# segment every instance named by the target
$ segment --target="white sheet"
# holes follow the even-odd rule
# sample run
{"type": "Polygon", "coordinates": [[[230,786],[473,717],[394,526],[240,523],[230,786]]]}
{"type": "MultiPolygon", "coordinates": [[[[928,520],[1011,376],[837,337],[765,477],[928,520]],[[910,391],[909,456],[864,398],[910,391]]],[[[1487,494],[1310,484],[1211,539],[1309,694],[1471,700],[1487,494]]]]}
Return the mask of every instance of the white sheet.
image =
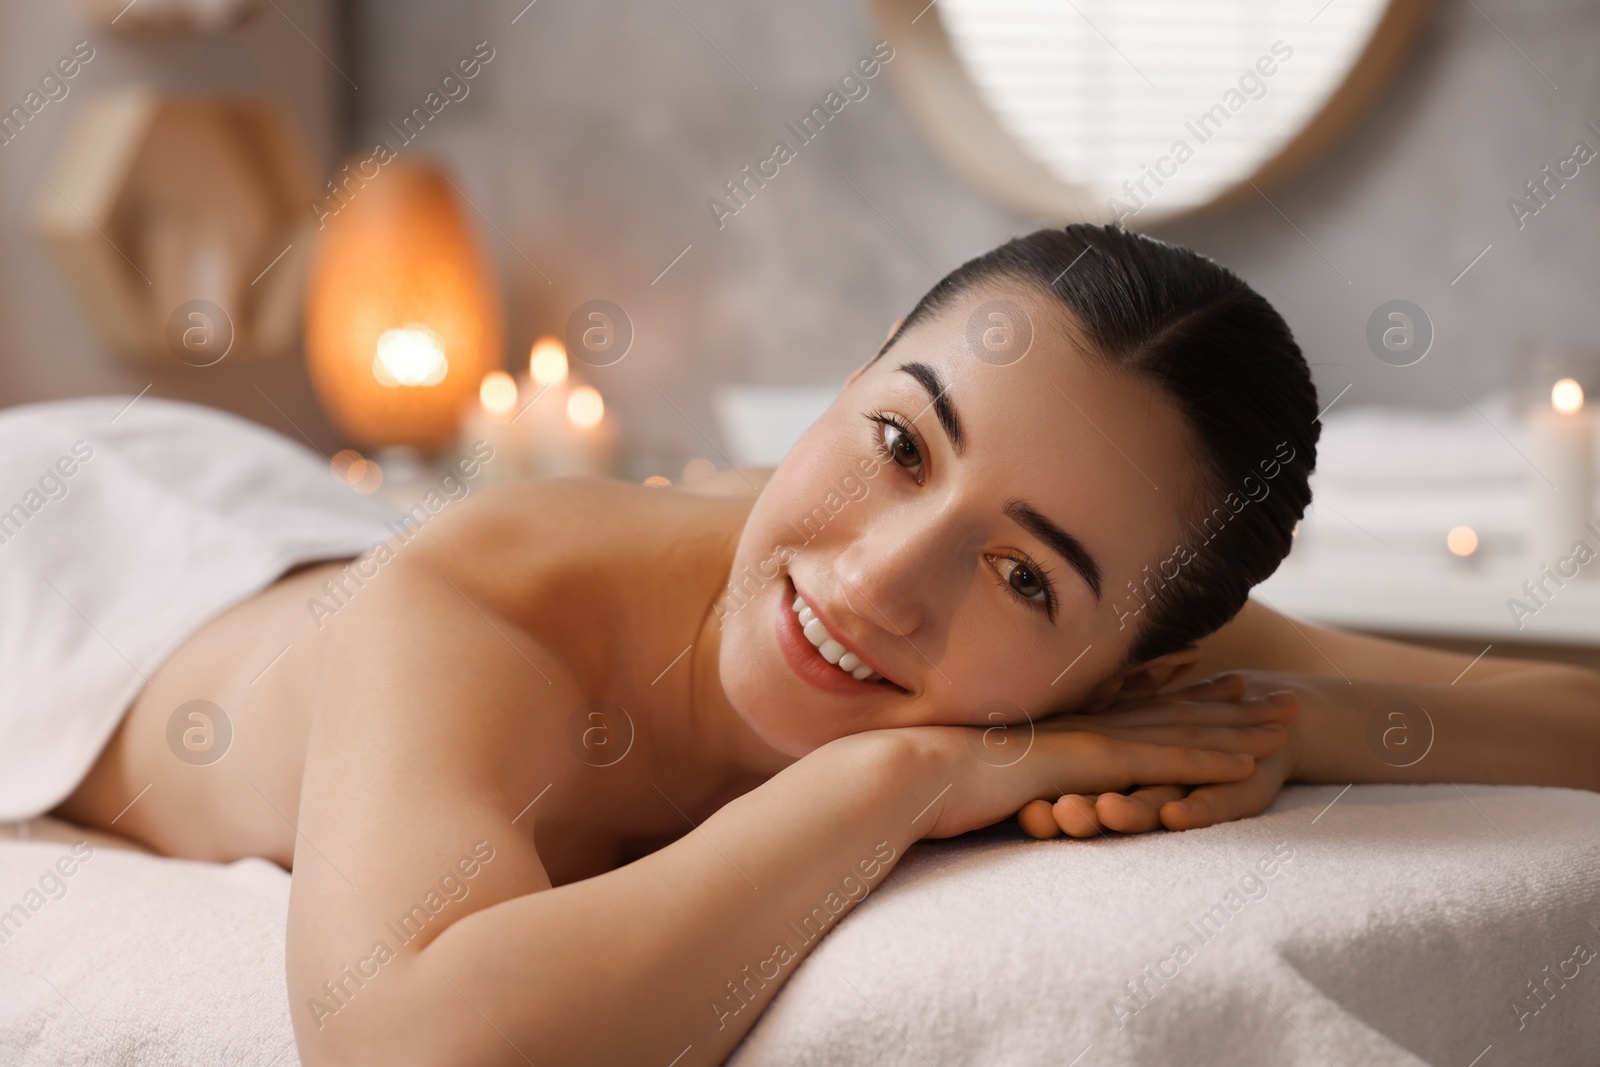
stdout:
{"type": "MultiPolygon", "coordinates": [[[[915,847],[886,881],[829,933],[793,977],[731,1061],[736,1067],[965,1064],[1100,1067],[1177,1064],[1495,1067],[1593,1067],[1600,1062],[1600,958],[1568,966],[1571,979],[1551,978],[1547,1000],[1535,999],[1526,985],[1573,958],[1576,944],[1600,950],[1600,795],[1567,790],[1439,786],[1290,787],[1265,816],[1200,831],[1087,841],[1028,842],[1008,828],[915,847]],[[1204,941],[1188,928],[1220,903],[1204,941]],[[1160,986],[1141,972],[1164,962],[1172,977],[1160,986]],[[1194,951],[1180,966],[1172,952],[1180,939],[1194,951]],[[1124,987],[1142,980],[1148,995],[1141,1004],[1124,987]],[[1257,864],[1277,855],[1270,878],[1257,864]]],[[[289,875],[261,860],[222,865],[181,862],[100,848],[66,880],[66,895],[42,904],[0,947],[0,1062],[26,1067],[83,1062],[140,1067],[201,1064],[286,1067],[296,1064],[282,968],[289,875]]],[[[11,908],[69,848],[38,842],[0,844],[0,908],[11,908]]],[[[66,825],[42,818],[35,832],[66,825]]]]}

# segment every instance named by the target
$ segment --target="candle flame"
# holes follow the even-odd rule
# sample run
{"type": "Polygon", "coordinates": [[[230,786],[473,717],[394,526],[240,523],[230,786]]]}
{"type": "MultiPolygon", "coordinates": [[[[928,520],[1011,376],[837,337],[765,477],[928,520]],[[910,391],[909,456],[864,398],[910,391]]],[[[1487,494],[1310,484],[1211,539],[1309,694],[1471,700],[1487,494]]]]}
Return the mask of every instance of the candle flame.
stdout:
{"type": "Polygon", "coordinates": [[[492,416],[502,417],[510,413],[516,404],[518,396],[517,386],[513,378],[504,371],[494,371],[486,374],[480,386],[479,397],[484,410],[492,416]]]}
{"type": "Polygon", "coordinates": [[[1458,557],[1468,557],[1475,553],[1479,544],[1479,538],[1475,531],[1469,526],[1455,526],[1449,531],[1446,541],[1449,552],[1458,557]]]}
{"type": "Polygon", "coordinates": [[[377,340],[373,368],[374,376],[380,384],[390,387],[435,386],[444,380],[448,367],[443,341],[435,331],[420,323],[408,323],[401,327],[384,330],[377,340]]]}
{"type": "Polygon", "coordinates": [[[1552,389],[1551,398],[1552,405],[1556,411],[1562,414],[1574,414],[1582,408],[1584,401],[1582,386],[1575,379],[1564,378],[1555,383],[1552,389]]]}
{"type": "Polygon", "coordinates": [[[604,402],[598,391],[589,386],[581,386],[573,390],[567,401],[567,416],[574,425],[584,429],[593,428],[601,422],[604,414],[604,402]]]}
{"type": "Polygon", "coordinates": [[[568,360],[565,347],[559,339],[547,336],[539,339],[534,345],[530,354],[530,375],[539,386],[550,386],[562,381],[568,376],[568,360]]]}

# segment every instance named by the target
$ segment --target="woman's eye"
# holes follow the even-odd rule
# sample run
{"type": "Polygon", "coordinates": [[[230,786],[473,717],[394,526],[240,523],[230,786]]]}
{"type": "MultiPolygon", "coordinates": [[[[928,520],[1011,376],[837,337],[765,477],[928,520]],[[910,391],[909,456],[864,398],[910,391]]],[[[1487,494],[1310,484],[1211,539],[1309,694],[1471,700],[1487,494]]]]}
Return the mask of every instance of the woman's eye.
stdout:
{"type": "Polygon", "coordinates": [[[1029,565],[1020,561],[1005,557],[996,557],[995,563],[1002,577],[1015,592],[1027,599],[1045,603],[1049,602],[1049,595],[1042,576],[1029,565]]]}
{"type": "Polygon", "coordinates": [[[876,420],[879,425],[880,451],[897,465],[911,474],[920,481],[923,459],[916,441],[904,427],[887,417],[879,416],[876,420]]]}

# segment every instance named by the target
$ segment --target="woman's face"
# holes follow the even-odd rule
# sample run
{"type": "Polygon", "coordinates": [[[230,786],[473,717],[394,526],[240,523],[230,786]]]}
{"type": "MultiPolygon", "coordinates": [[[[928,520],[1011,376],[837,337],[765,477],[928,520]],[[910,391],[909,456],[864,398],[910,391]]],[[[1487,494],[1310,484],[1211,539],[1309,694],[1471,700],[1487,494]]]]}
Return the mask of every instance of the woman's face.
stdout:
{"type": "Polygon", "coordinates": [[[1178,410],[1141,379],[1095,366],[1078,351],[1077,329],[1053,298],[1020,284],[990,283],[967,292],[945,310],[905,332],[882,358],[852,375],[841,395],[789,453],[759,494],[736,549],[728,598],[721,608],[720,678],[733,707],[769,746],[796,758],[833,738],[868,729],[929,724],[992,725],[1040,718],[1112,692],[1143,616],[1129,583],[1176,546],[1196,473],[1188,430],[1178,410]]]}

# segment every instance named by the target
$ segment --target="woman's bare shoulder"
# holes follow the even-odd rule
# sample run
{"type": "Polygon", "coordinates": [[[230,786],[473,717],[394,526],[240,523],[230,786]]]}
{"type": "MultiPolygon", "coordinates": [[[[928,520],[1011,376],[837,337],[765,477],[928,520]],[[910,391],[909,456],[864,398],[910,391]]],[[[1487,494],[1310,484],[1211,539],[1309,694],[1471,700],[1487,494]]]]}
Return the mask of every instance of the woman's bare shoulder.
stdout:
{"type": "Polygon", "coordinates": [[[658,528],[680,533],[721,527],[743,520],[755,493],[735,494],[726,482],[712,488],[710,481],[685,491],[668,490],[602,478],[552,478],[515,481],[475,492],[439,528],[453,538],[514,538],[526,548],[530,537],[539,537],[539,544],[582,545],[646,536],[658,528]]]}
{"type": "Polygon", "coordinates": [[[443,513],[414,545],[395,549],[413,557],[414,565],[445,578],[463,590],[475,591],[474,601],[564,648],[584,634],[612,633],[631,616],[659,617],[681,603],[700,603],[726,579],[726,573],[751,503],[749,499],[698,495],[639,486],[612,480],[571,478],[513,482],[478,491],[443,513]]]}

